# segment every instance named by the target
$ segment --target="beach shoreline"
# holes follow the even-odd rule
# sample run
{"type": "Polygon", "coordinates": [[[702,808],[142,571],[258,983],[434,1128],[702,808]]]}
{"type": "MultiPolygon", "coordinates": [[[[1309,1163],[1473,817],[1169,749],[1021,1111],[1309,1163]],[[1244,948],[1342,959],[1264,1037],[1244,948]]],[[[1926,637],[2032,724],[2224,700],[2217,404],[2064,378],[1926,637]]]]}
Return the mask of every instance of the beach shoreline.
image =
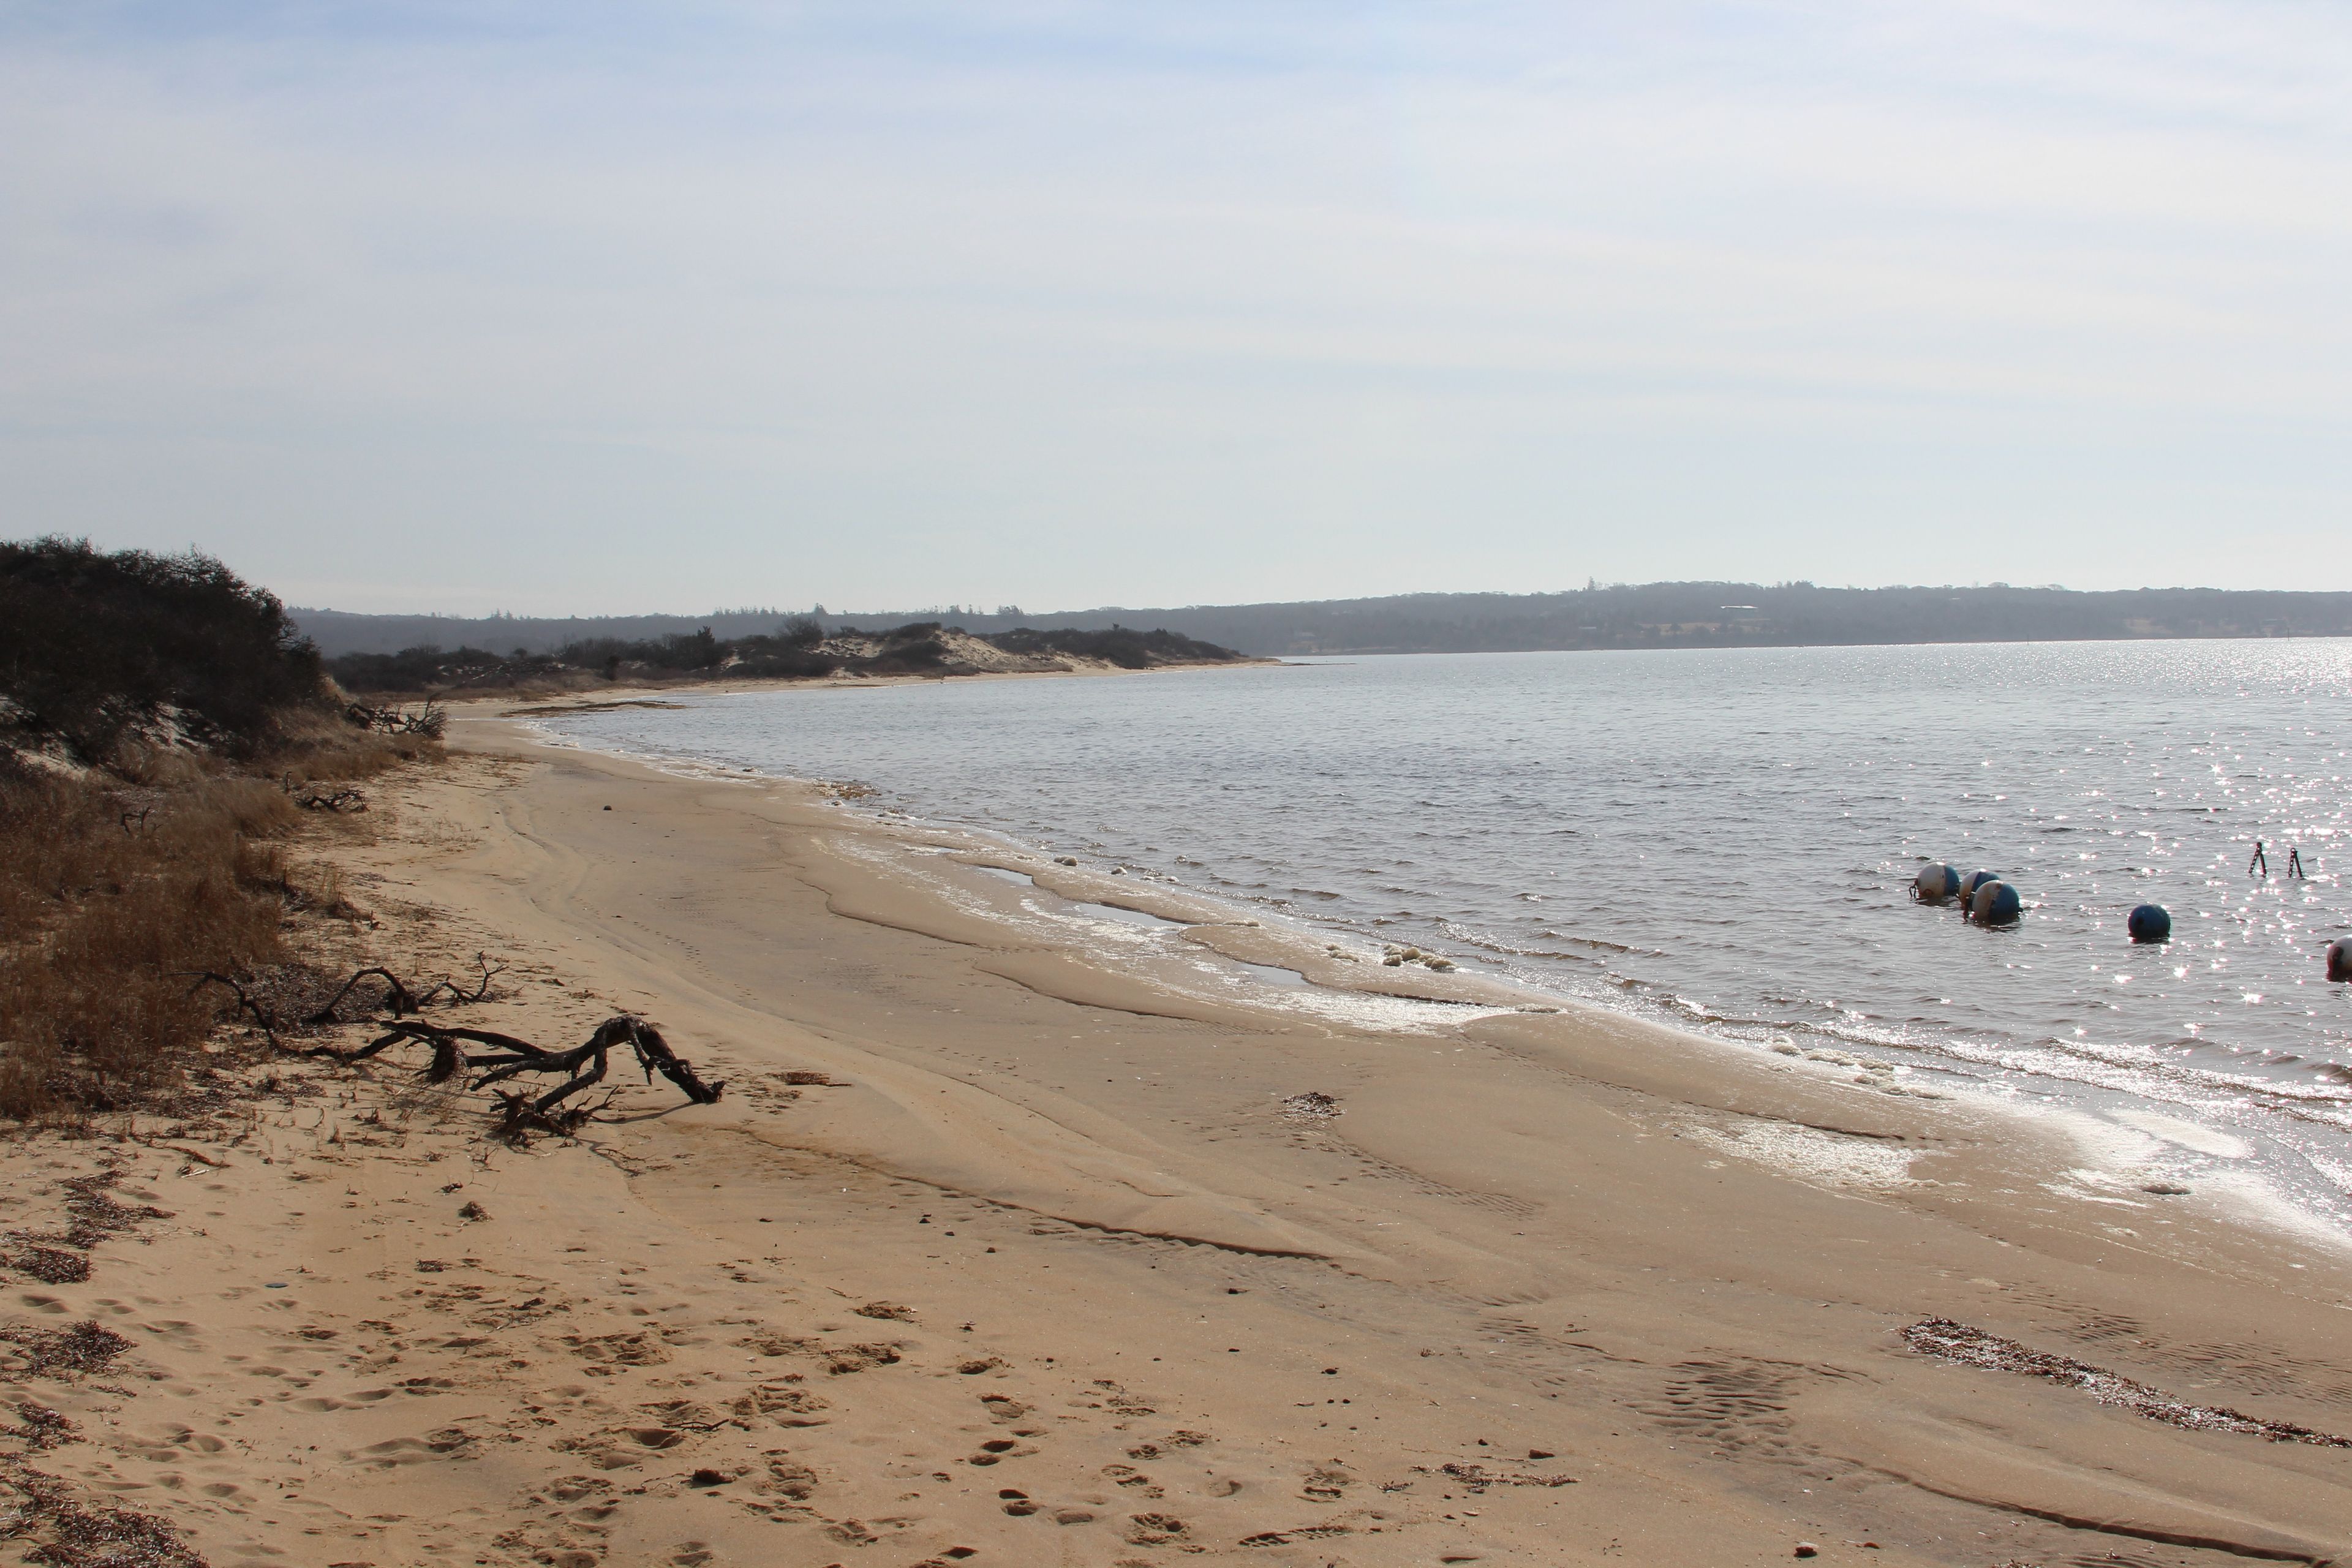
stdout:
{"type": "MultiPolygon", "coordinates": [[[[1633,1023],[1672,1051],[1728,1051],[1733,1071],[1752,1072],[1766,1051],[1786,1059],[1761,1064],[1768,1071],[1808,1073],[1828,1084],[1862,1086],[1891,1097],[1948,1101],[1946,1116],[1989,1129],[1984,1136],[2037,1149],[2043,1180],[2065,1178],[2079,1196],[2186,1195],[2180,1181],[2195,1181],[2200,1207],[2349,1254],[2352,1237],[2326,1211],[2312,1212],[2230,1132],[2123,1099],[2120,1104],[2036,1091],[2041,1086],[1986,1078],[1973,1059],[1887,1050],[1885,1040],[1807,1024],[1710,1028],[1657,1006],[1628,1006],[1549,983],[1553,977],[1477,968],[1515,949],[1438,921],[1452,942],[1423,949],[1323,919],[1284,900],[1247,899],[1169,873],[1162,863],[1121,862],[1115,855],[1063,856],[1045,847],[1072,839],[1069,831],[1029,823],[1025,833],[892,805],[893,782],[787,773],[570,734],[539,722],[561,711],[505,710],[543,742],[644,764],[671,775],[802,786],[866,819],[873,833],[845,836],[844,846],[889,846],[866,858],[887,876],[923,883],[928,893],[1023,928],[1025,934],[1162,988],[1317,1015],[1321,1020],[1370,1027],[1444,1028],[1484,1015],[1561,1013],[1613,1029],[1633,1023]],[[1148,962],[1134,931],[1102,918],[1155,928],[1181,945],[1148,962]],[[938,874],[947,865],[972,868],[1034,889],[1033,893],[938,874]],[[2181,1153],[2221,1155],[2184,1172],[2181,1153]],[[1244,971],[1281,989],[1238,984],[1244,971]]],[[[1298,882],[1296,870],[1276,873],[1277,881],[1298,882]]]]}
{"type": "MultiPolygon", "coordinates": [[[[2310,1440],[2198,1427],[2025,1365],[1956,1364],[1918,1325],[1945,1321],[2185,1400],[2319,1434],[2352,1433],[2352,1366],[2340,1350],[2352,1277],[2341,1256],[2178,1199],[2086,1186],[2073,1133],[2018,1127],[1618,1016],[1462,1008],[1458,1022],[1320,1017],[1243,986],[1202,989],[1118,969],[987,905],[1017,889],[974,868],[967,900],[887,868],[942,836],[844,812],[810,785],[657,768],[538,741],[482,704],[457,710],[450,773],[407,783],[347,872],[384,917],[378,942],[495,950],[517,963],[482,1026],[561,1038],[616,1010],[648,1016],[728,1094],[707,1108],[631,1085],[606,1121],[518,1153],[481,1143],[470,1109],[416,1101],[404,1076],[324,1070],[222,1169],[136,1153],[142,1190],[215,1188],[52,1298],[61,1313],[120,1314],[155,1384],[225,1434],[219,1451],[108,1438],[47,1456],[131,1500],[173,1493],[214,1563],[263,1560],[272,1533],[319,1531],[321,1562],[1060,1563],[1778,1562],[1808,1542],[1825,1558],[1940,1563],[2055,1563],[2114,1547],[2147,1564],[2259,1555],[2320,1563],[2352,1548],[2341,1455],[2310,1440]]],[[[84,1390],[70,1414],[90,1430],[152,1430],[159,1413],[84,1390]]],[[[1088,872],[1015,863],[1056,897],[1151,896],[1088,872]]],[[[1250,931],[1212,931],[1213,963],[1265,958],[1250,931]]]]}

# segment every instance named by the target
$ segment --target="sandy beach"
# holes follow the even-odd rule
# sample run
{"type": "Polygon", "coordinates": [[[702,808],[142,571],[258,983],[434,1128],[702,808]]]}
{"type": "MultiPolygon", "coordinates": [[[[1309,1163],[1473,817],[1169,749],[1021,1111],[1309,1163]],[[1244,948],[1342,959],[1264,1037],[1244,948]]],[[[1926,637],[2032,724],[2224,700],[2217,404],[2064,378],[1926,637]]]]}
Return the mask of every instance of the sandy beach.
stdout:
{"type": "MultiPolygon", "coordinates": [[[[324,846],[376,922],[352,940],[401,969],[439,973],[486,950],[511,965],[467,1021],[553,1044],[624,1010],[647,1017],[726,1094],[709,1107],[629,1079],[605,1121],[519,1150],[485,1141],[478,1100],[418,1082],[410,1062],[287,1065],[236,1141],[45,1142],[6,1169],[6,1195],[30,1226],[109,1215],[87,1282],[10,1285],[16,1390],[72,1423],[80,1440],[39,1446],[43,1469],[180,1526],[212,1564],[741,1564],[1604,1563],[2168,1564],[2352,1561],[2352,1265],[2321,1240],[2255,1225],[2207,1195],[2104,1189],[2069,1173],[2093,1162],[2068,1130],[1898,1092],[1868,1073],[1722,1047],[1602,1014],[1433,1006],[1411,1028],[1187,990],[1040,941],[987,909],[1013,885],[977,869],[952,901],[891,858],[995,863],[1076,897],[1143,897],[1105,878],[858,816],[811,785],[677,774],[543,743],[487,705],[459,713],[448,770],[388,788],[367,834],[324,846]],[[87,1320],[129,1342],[47,1371],[24,1336],[87,1320]]],[[[1271,935],[1235,927],[1202,932],[1208,948],[1263,962],[1271,935]]],[[[1315,981],[1404,989],[1393,970],[1368,980],[1302,962],[1315,981]]]]}

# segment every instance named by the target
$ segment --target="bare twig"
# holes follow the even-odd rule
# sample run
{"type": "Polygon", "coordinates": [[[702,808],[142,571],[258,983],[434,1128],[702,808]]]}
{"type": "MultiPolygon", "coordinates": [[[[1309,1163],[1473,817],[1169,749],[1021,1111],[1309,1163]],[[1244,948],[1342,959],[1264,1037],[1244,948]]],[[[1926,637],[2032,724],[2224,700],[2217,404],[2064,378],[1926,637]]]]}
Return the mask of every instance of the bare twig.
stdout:
{"type": "Polygon", "coordinates": [[[285,1049],[277,1034],[278,1024],[273,1012],[257,1000],[240,982],[215,972],[205,971],[193,975],[194,983],[190,988],[192,992],[210,984],[226,987],[236,995],[240,1009],[250,1016],[275,1048],[285,1049]]]}
{"type": "Polygon", "coordinates": [[[315,1026],[333,1022],[336,1009],[362,981],[371,976],[381,977],[386,984],[386,993],[379,1006],[396,1016],[422,1011],[422,1003],[396,975],[378,965],[358,970],[338,991],[329,1002],[303,1020],[306,1026],[315,1026]]]}
{"type": "Polygon", "coordinates": [[[300,808],[335,812],[362,812],[368,809],[362,792],[352,786],[328,794],[314,792],[298,797],[296,803],[300,808]]]}
{"type": "Polygon", "coordinates": [[[480,972],[480,982],[470,994],[462,991],[452,982],[445,980],[442,984],[450,993],[455,1001],[467,1005],[479,1004],[488,998],[491,980],[508,966],[502,963],[494,964],[488,959],[486,952],[478,952],[477,963],[480,972]]]}

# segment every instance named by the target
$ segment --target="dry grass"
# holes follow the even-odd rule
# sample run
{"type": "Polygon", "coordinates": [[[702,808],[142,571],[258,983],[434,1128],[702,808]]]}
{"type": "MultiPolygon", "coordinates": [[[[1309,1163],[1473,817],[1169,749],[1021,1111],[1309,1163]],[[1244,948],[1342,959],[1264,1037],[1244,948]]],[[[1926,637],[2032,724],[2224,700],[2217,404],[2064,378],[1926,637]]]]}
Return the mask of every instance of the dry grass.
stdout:
{"type": "MultiPolygon", "coordinates": [[[[333,867],[297,868],[283,840],[305,817],[278,779],[232,773],[183,754],[128,761],[126,780],[0,771],[0,1118],[61,1121],[136,1104],[176,1082],[233,1001],[222,988],[197,986],[203,972],[253,974],[288,960],[289,915],[298,910],[340,910],[343,890],[333,867]]],[[[346,731],[324,733],[264,765],[295,780],[370,777],[425,751],[346,731]]]]}
{"type": "Polygon", "coordinates": [[[339,719],[318,717],[297,723],[291,721],[268,763],[277,775],[294,784],[342,784],[371,778],[411,762],[438,763],[446,753],[439,740],[420,734],[361,731],[339,719]]]}
{"type": "Polygon", "coordinates": [[[280,791],[250,779],[219,779],[181,786],[134,806],[127,795],[81,782],[16,779],[0,785],[0,912],[9,941],[0,958],[0,1113],[24,1120],[61,1111],[107,1110],[165,1081],[217,1022],[217,1000],[193,991],[194,977],[206,969],[245,970],[279,956],[284,860],[260,837],[289,826],[297,813],[280,791]]]}

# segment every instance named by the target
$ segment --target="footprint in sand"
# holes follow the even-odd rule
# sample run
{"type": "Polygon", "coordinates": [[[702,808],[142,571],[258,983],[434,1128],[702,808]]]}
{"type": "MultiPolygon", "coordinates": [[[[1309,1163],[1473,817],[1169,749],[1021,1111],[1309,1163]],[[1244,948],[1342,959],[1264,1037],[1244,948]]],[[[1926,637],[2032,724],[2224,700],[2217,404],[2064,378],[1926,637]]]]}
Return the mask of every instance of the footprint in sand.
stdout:
{"type": "Polygon", "coordinates": [[[1143,1497],[1155,1500],[1164,1496],[1164,1489],[1152,1482],[1150,1477],[1137,1471],[1132,1467],[1114,1464],[1103,1468],[1102,1473],[1121,1487],[1128,1489],[1143,1497]]]}
{"type": "Polygon", "coordinates": [[[980,1445],[981,1451],[970,1457],[966,1462],[977,1466],[992,1465],[1006,1458],[1024,1458],[1033,1456],[1040,1451],[1034,1445],[1024,1446],[1012,1439],[1000,1438],[988,1441],[980,1445]]]}
{"type": "Polygon", "coordinates": [[[475,1440],[471,1435],[457,1427],[446,1427],[419,1437],[392,1439],[368,1446],[357,1452],[370,1463],[385,1468],[415,1464],[446,1457],[471,1446],[475,1440]]]}
{"type": "Polygon", "coordinates": [[[567,1503],[578,1502],[584,1499],[610,1494],[613,1484],[599,1479],[583,1476],[572,1476],[560,1479],[548,1486],[548,1493],[557,1500],[567,1503]]]}
{"type": "Polygon", "coordinates": [[[766,1460],[767,1479],[754,1489],[763,1494],[777,1495],[796,1502],[807,1500],[817,1489],[818,1479],[814,1471],[804,1464],[792,1458],[786,1450],[770,1450],[761,1457],[766,1460]]]}
{"type": "Polygon", "coordinates": [[[1346,1488],[1355,1483],[1357,1479],[1343,1469],[1325,1466],[1309,1472],[1302,1480],[1302,1494],[1312,1500],[1329,1502],[1342,1500],[1346,1488]]]}
{"type": "Polygon", "coordinates": [[[1189,1527],[1181,1520],[1164,1513],[1152,1512],[1131,1516],[1127,1527],[1121,1531],[1121,1538],[1130,1544],[1141,1546],[1159,1545],[1183,1541],[1188,1538],[1189,1527]]]}
{"type": "Polygon", "coordinates": [[[826,1418],[818,1413],[829,1408],[829,1402],[814,1393],[782,1382],[760,1384],[750,1393],[731,1402],[729,1408],[739,1416],[765,1415],[774,1420],[778,1426],[789,1428],[806,1427],[826,1424],[826,1418]]]}

